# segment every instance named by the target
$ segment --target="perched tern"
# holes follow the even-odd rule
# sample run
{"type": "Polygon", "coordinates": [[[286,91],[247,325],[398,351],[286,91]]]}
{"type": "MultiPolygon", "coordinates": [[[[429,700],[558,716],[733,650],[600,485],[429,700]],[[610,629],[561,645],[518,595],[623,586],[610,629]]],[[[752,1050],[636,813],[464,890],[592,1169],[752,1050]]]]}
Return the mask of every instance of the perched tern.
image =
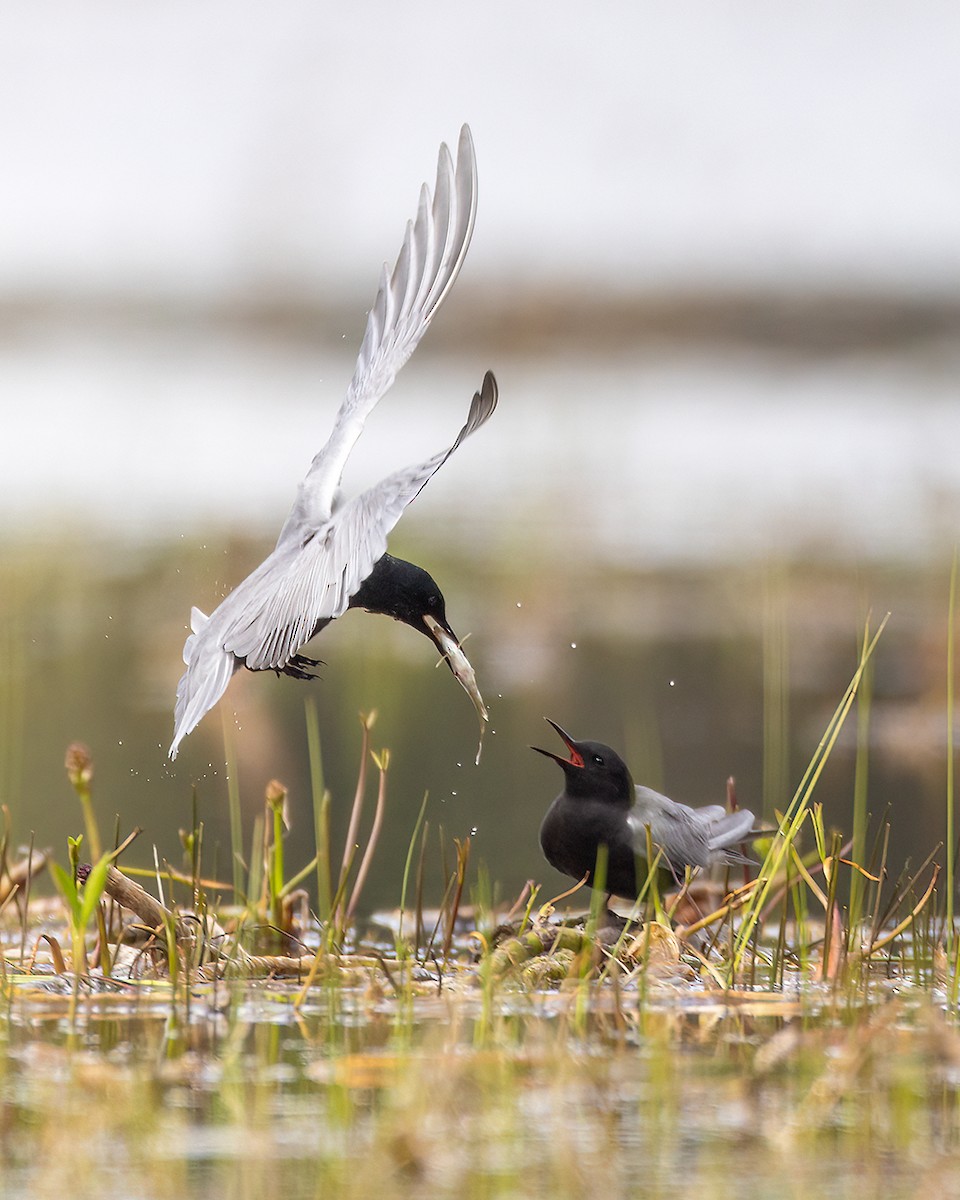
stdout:
{"type": "Polygon", "coordinates": [[[661,850],[661,869],[675,881],[682,880],[685,868],[751,862],[735,848],[762,832],[754,829],[754,815],[746,809],[729,812],[719,805],[694,808],[674,801],[648,787],[636,786],[625,763],[615,751],[601,742],[573,740],[557,723],[547,719],[566,744],[569,758],[535,747],[531,747],[559,764],[564,773],[565,789],[551,804],[540,828],[540,844],[547,861],[560,872],[578,880],[586,876],[591,887],[599,846],[607,846],[606,893],[635,900],[647,877],[643,869],[637,873],[637,861],[647,858],[647,826],[655,850],[661,850]]]}

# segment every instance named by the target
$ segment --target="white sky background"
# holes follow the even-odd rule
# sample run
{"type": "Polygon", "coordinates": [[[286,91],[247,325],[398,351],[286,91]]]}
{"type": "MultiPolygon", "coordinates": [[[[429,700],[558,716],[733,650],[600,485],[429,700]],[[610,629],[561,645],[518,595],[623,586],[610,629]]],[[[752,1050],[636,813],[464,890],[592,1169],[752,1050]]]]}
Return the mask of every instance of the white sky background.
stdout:
{"type": "MultiPolygon", "coordinates": [[[[345,297],[362,309],[373,300],[380,262],[395,257],[422,180],[433,181],[438,143],[471,122],[481,175],[477,233],[450,306],[476,286],[487,296],[578,282],[596,291],[830,289],[957,298],[960,280],[960,4],[816,3],[507,4],[154,2],[90,3],[8,4],[0,14],[0,303],[22,296],[83,297],[178,300],[288,296],[345,297]]],[[[486,519],[493,536],[531,498],[554,520],[558,538],[573,519],[591,524],[596,549],[631,561],[752,554],[830,542],[843,553],[939,553],[960,526],[960,354],[948,346],[931,358],[808,365],[726,354],[561,363],[414,358],[355,454],[360,484],[450,444],[486,365],[499,371],[503,399],[496,417],[432,483],[403,523],[427,520],[442,537],[457,506],[486,519]]],[[[350,372],[363,324],[342,330],[344,354],[332,356],[328,329],[314,348],[189,325],[181,326],[0,328],[0,515],[7,530],[65,514],[119,529],[201,537],[219,521],[266,533],[277,530],[309,459],[322,443],[350,372]]],[[[549,553],[552,530],[537,529],[537,544],[549,553]]],[[[443,314],[428,340],[443,347],[443,314]]]]}
{"type": "Polygon", "coordinates": [[[453,140],[463,119],[472,123],[480,164],[480,217],[469,270],[483,280],[585,276],[632,291],[673,284],[851,284],[958,290],[960,271],[960,5],[943,3],[669,3],[654,4],[489,3],[485,5],[184,2],[9,4],[0,19],[0,294],[22,289],[180,293],[270,287],[368,287],[372,264],[395,252],[400,230],[442,139],[453,140]]]}

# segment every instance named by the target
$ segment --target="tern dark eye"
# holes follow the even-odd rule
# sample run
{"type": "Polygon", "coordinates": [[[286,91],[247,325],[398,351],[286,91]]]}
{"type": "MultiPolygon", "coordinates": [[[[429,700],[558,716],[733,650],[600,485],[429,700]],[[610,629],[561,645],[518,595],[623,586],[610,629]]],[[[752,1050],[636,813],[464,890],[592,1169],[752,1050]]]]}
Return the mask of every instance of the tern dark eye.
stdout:
{"type": "Polygon", "coordinates": [[[597,754],[593,754],[592,759],[593,763],[599,766],[604,766],[604,761],[603,757],[597,754]]]}

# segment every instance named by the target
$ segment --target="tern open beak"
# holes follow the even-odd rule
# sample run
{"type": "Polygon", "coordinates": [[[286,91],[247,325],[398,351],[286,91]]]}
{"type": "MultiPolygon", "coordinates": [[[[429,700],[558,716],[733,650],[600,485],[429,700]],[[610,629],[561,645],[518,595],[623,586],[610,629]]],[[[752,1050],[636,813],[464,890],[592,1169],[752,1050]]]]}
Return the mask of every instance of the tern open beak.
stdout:
{"type": "Polygon", "coordinates": [[[552,759],[562,766],[584,767],[584,760],[573,739],[555,722],[549,718],[545,718],[563,740],[569,750],[571,757],[567,759],[553,752],[538,747],[532,746],[530,748],[552,759]]]}
{"type": "Polygon", "coordinates": [[[489,714],[478,687],[474,670],[452,631],[429,614],[425,614],[423,620],[431,636],[455,677],[470,697],[480,720],[480,742],[476,759],[479,764],[485,726],[489,719],[489,714]]]}

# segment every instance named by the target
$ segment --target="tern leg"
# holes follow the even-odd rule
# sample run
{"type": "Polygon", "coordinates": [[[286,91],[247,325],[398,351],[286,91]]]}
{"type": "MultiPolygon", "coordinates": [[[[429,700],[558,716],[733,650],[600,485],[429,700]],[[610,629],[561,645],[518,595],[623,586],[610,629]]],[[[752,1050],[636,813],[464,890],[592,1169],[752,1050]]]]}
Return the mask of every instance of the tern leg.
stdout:
{"type": "Polygon", "coordinates": [[[314,679],[318,677],[316,673],[310,669],[324,664],[322,660],[318,660],[296,653],[283,667],[277,670],[278,675],[285,674],[293,678],[304,680],[314,679]]]}

